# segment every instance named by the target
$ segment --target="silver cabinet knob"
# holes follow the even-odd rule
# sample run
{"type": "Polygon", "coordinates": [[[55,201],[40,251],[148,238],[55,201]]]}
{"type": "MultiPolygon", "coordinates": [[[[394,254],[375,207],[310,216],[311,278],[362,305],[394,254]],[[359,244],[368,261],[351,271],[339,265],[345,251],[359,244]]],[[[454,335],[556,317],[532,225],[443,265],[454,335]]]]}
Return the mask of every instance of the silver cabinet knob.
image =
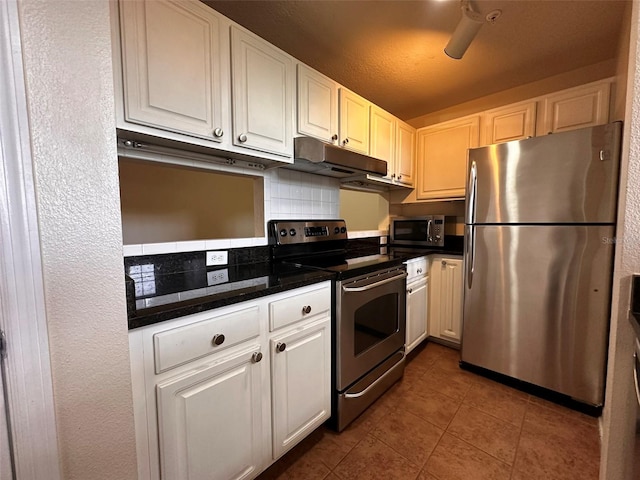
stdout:
{"type": "Polygon", "coordinates": [[[422,269],[417,269],[417,274],[421,274],[422,273],[422,269]]]}
{"type": "Polygon", "coordinates": [[[402,176],[403,175],[398,175],[397,179],[400,180],[401,180],[402,176]]]}
{"type": "Polygon", "coordinates": [[[276,346],[276,351],[279,352],[284,352],[286,349],[286,343],[282,342],[278,342],[276,346]]]}
{"type": "Polygon", "coordinates": [[[395,173],[391,175],[391,177],[392,179],[396,177],[396,174],[395,173]]]}
{"type": "Polygon", "coordinates": [[[345,139],[344,139],[342,143],[344,144],[342,145],[347,145],[349,143],[349,139],[347,138],[345,139]]]}
{"type": "Polygon", "coordinates": [[[338,135],[336,134],[334,134],[331,138],[332,141],[334,141],[338,140],[338,135]]]}
{"type": "Polygon", "coordinates": [[[247,141],[247,135],[243,133],[238,136],[238,140],[243,143],[247,141]]]}
{"type": "Polygon", "coordinates": [[[213,132],[214,137],[218,138],[222,137],[224,133],[222,129],[220,128],[215,128],[213,132]]]}
{"type": "Polygon", "coordinates": [[[412,289],[408,289],[407,292],[407,293],[411,294],[412,293],[412,289]]]}
{"type": "Polygon", "coordinates": [[[263,354],[262,353],[258,351],[259,352],[254,352],[251,359],[253,363],[258,363],[262,360],[263,356],[263,354]]]}
{"type": "Polygon", "coordinates": [[[444,267],[447,266],[447,263],[444,259],[442,262],[442,266],[444,267]]]}
{"type": "Polygon", "coordinates": [[[223,344],[225,340],[225,335],[223,334],[217,334],[213,336],[212,341],[213,346],[219,346],[223,344]]]}
{"type": "Polygon", "coordinates": [[[309,314],[311,311],[311,306],[303,306],[302,311],[303,314],[309,314]]]}

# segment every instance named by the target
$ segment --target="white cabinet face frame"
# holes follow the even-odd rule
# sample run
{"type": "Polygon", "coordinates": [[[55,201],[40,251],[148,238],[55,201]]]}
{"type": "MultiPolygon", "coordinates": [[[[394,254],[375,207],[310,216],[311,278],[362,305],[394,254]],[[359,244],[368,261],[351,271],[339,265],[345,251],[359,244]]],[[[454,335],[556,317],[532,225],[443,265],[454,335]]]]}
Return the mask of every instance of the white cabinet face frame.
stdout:
{"type": "Polygon", "coordinates": [[[283,52],[259,38],[232,25],[231,31],[232,65],[233,145],[259,150],[290,157],[292,156],[293,132],[293,105],[295,74],[292,59],[283,52]]]}
{"type": "Polygon", "coordinates": [[[229,127],[225,120],[226,110],[223,106],[223,90],[228,84],[223,77],[229,75],[228,56],[222,54],[221,36],[225,31],[225,26],[217,13],[199,2],[179,2],[170,0],[158,1],[120,2],[123,70],[124,108],[126,121],[200,137],[220,143],[229,127]],[[219,128],[218,135],[213,134],[219,128]]]}
{"type": "Polygon", "coordinates": [[[330,143],[337,143],[338,139],[338,86],[334,81],[302,64],[297,64],[297,86],[298,90],[297,103],[297,115],[298,133],[302,135],[309,135],[330,143]]]}

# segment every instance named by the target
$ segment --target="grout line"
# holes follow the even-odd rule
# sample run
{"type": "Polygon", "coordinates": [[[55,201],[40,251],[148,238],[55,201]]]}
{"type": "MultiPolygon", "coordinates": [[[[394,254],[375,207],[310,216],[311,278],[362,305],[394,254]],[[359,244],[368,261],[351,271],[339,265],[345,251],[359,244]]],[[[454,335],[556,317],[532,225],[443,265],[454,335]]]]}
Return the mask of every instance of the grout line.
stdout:
{"type": "Polygon", "coordinates": [[[521,439],[527,413],[530,403],[530,395],[527,399],[527,405],[524,416],[523,416],[518,437],[517,445],[516,446],[516,450],[511,470],[510,479],[512,479],[514,475],[515,471],[516,464],[519,452],[521,439]]]}

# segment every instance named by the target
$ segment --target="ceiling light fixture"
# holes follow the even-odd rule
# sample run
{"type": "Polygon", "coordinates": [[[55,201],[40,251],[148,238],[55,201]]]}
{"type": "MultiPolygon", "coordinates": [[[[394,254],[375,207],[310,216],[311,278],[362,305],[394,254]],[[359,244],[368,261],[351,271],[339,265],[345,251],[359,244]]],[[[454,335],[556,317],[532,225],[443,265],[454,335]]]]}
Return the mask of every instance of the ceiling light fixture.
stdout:
{"type": "Polygon", "coordinates": [[[461,0],[462,17],[451,37],[444,51],[448,56],[454,59],[461,59],[472,41],[482,26],[485,22],[494,23],[501,14],[501,10],[495,10],[491,12],[484,17],[480,14],[472,9],[469,0],[461,0]]]}

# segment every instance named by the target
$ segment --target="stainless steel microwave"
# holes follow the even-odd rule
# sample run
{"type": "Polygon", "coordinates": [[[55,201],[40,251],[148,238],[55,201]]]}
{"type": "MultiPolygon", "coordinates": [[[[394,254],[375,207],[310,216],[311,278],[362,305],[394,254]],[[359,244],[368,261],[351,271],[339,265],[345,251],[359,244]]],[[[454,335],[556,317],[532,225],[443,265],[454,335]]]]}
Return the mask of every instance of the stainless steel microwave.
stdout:
{"type": "Polygon", "coordinates": [[[444,231],[445,219],[444,215],[428,215],[430,216],[412,217],[395,217],[391,219],[390,226],[390,243],[393,245],[399,245],[429,247],[444,247],[444,231]]]}

